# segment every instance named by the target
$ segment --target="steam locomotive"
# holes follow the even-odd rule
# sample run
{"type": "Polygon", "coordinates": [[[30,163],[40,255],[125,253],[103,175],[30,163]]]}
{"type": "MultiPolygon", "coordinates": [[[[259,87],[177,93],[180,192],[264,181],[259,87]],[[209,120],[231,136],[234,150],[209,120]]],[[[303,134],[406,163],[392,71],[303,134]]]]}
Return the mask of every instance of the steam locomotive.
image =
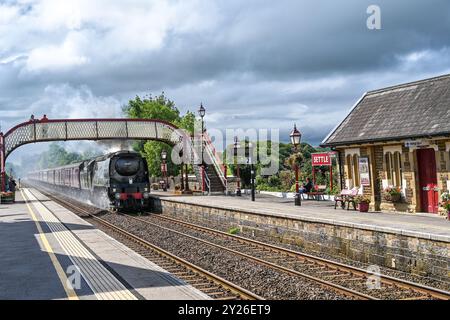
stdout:
{"type": "Polygon", "coordinates": [[[130,209],[134,210],[148,208],[150,192],[147,161],[138,153],[130,151],[120,151],[81,162],[56,168],[42,170],[30,173],[28,177],[31,181],[42,183],[51,186],[64,192],[74,191],[74,195],[84,197],[95,204],[103,206],[107,205],[117,209],[130,209]]]}

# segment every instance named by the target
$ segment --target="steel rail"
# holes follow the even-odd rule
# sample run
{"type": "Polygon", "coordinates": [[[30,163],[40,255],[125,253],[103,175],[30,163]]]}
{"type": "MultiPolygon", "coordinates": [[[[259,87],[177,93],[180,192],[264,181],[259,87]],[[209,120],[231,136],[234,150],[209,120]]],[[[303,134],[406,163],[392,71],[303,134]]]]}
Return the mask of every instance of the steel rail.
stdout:
{"type": "MultiPolygon", "coordinates": [[[[43,192],[45,196],[62,205],[71,209],[72,210],[80,212],[80,211],[90,218],[96,221],[102,225],[118,233],[132,241],[165,257],[193,272],[202,276],[220,286],[231,291],[235,295],[240,298],[246,300],[264,300],[264,298],[225,279],[187,261],[143,239],[111,223],[92,214],[87,210],[79,207],[67,201],[45,192],[43,192]]],[[[203,289],[197,289],[201,291],[203,289]]]]}
{"type": "MultiPolygon", "coordinates": [[[[337,271],[344,271],[355,274],[360,276],[367,277],[367,270],[326,259],[295,251],[285,248],[255,240],[217,230],[166,216],[152,214],[158,219],[165,220],[194,229],[216,235],[233,239],[245,244],[251,244],[264,249],[269,249],[278,253],[316,263],[323,266],[333,268],[337,271]]],[[[397,278],[386,275],[380,275],[380,279],[386,286],[395,286],[407,290],[412,290],[425,295],[441,300],[450,300],[450,292],[428,286],[397,278]]],[[[143,219],[135,218],[141,220],[143,219]]]]}
{"type": "Polygon", "coordinates": [[[226,247],[205,240],[180,232],[176,230],[159,225],[137,217],[126,215],[126,217],[155,226],[162,229],[175,233],[194,240],[219,249],[248,259],[271,268],[291,275],[296,276],[307,279],[313,282],[318,283],[323,286],[327,288],[338,292],[346,296],[358,299],[367,300],[379,300],[378,298],[359,292],[325,280],[276,264],[226,247]]]}

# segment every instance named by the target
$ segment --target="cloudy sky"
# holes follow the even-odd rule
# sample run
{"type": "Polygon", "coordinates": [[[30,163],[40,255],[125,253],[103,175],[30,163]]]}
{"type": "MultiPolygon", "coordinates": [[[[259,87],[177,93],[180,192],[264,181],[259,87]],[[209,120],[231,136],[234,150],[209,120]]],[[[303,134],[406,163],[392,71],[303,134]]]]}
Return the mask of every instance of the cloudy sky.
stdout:
{"type": "Polygon", "coordinates": [[[136,95],[165,93],[183,111],[195,111],[202,100],[207,110],[206,122],[209,128],[280,128],[282,137],[286,138],[295,121],[307,140],[316,146],[344,116],[364,91],[450,72],[450,2],[446,0],[409,1],[405,0],[342,0],[289,0],[270,1],[260,0],[63,0],[0,0],[0,120],[3,131],[35,114],[39,116],[45,113],[51,118],[100,117],[121,117],[121,106],[136,95]],[[367,9],[373,3],[381,8],[381,30],[369,30],[366,25],[367,9]]]}

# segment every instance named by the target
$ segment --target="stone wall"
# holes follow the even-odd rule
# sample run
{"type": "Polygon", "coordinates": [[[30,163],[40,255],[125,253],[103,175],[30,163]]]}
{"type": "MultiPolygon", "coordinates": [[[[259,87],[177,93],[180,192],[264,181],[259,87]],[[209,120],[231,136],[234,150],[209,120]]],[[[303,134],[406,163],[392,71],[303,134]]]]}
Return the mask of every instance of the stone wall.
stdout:
{"type": "Polygon", "coordinates": [[[239,226],[244,234],[267,237],[276,242],[297,245],[308,250],[325,253],[337,257],[342,257],[365,263],[387,267],[411,273],[448,281],[450,274],[448,267],[450,243],[394,233],[392,232],[366,229],[343,225],[338,225],[306,221],[294,218],[288,218],[198,205],[186,204],[169,200],[160,199],[160,205],[163,213],[183,216],[193,221],[218,223],[226,229],[239,226]]]}

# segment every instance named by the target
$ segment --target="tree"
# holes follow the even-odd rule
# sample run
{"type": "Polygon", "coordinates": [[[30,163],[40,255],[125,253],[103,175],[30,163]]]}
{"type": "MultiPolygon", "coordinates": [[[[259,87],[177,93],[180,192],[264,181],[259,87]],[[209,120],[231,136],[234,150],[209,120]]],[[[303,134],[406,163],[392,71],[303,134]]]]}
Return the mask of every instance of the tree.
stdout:
{"type": "MultiPolygon", "coordinates": [[[[176,107],[173,101],[169,100],[163,93],[156,97],[148,96],[141,99],[138,95],[134,100],[130,100],[127,105],[123,107],[125,114],[130,118],[157,119],[166,121],[186,130],[192,134],[194,131],[195,115],[188,111],[184,116],[180,116],[180,112],[176,107]]],[[[168,154],[167,165],[168,163],[168,175],[177,175],[180,169],[180,165],[175,165],[171,160],[171,155],[172,147],[163,142],[155,141],[144,141],[133,144],[134,149],[142,154],[147,160],[150,175],[154,177],[158,177],[162,176],[161,167],[161,152],[164,148],[168,154]]]]}
{"type": "Polygon", "coordinates": [[[50,144],[48,150],[40,154],[37,163],[37,169],[43,169],[57,167],[67,165],[73,163],[80,162],[84,160],[90,159],[99,155],[99,151],[93,149],[89,149],[82,154],[75,152],[69,152],[59,143],[54,143],[50,144]]]}

